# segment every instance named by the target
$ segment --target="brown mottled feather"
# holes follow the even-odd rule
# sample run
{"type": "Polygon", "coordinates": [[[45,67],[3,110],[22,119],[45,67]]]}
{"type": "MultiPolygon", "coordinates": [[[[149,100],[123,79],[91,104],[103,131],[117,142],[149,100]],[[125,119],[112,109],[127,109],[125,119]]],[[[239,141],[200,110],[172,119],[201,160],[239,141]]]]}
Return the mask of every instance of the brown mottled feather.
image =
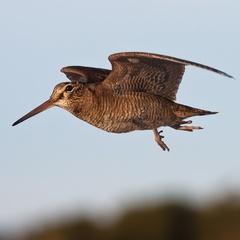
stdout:
{"type": "Polygon", "coordinates": [[[208,70],[231,78],[233,77],[221,71],[211,67],[194,62],[168,56],[148,53],[134,52],[126,52],[124,53],[118,53],[110,55],[109,59],[112,65],[112,70],[79,66],[71,66],[62,68],[61,72],[65,73],[68,78],[73,82],[81,82],[87,84],[103,82],[103,86],[110,88],[117,93],[124,92],[146,92],[161,96],[174,101],[176,100],[176,95],[184,73],[186,65],[190,65],[208,70]]]}
{"type": "Polygon", "coordinates": [[[171,100],[176,100],[176,95],[184,73],[185,65],[190,65],[212,71],[225,76],[233,78],[231,76],[223,72],[205,65],[168,56],[148,53],[134,52],[127,53],[117,53],[109,56],[109,59],[112,65],[112,72],[104,82],[104,84],[108,84],[112,86],[112,88],[118,91],[140,91],[147,92],[164,97],[171,100]]]}
{"type": "Polygon", "coordinates": [[[151,93],[157,95],[164,97],[171,100],[176,100],[176,95],[179,85],[181,82],[185,67],[183,64],[180,64],[159,58],[155,58],[151,57],[157,55],[152,55],[140,53],[126,53],[124,54],[115,54],[110,56],[109,59],[111,61],[113,70],[106,80],[104,82],[105,85],[110,85],[115,91],[120,92],[126,91],[143,92],[151,93]]]}
{"type": "Polygon", "coordinates": [[[73,82],[79,82],[88,84],[93,83],[97,83],[101,82],[108,76],[111,71],[107,69],[96,68],[80,66],[68,66],[70,67],[65,67],[61,69],[61,73],[62,71],[67,77],[67,78],[73,82]]]}
{"type": "Polygon", "coordinates": [[[183,76],[186,65],[191,65],[215,72],[224,76],[231,77],[230,75],[216,69],[197,63],[167,56],[147,53],[132,52],[128,53],[119,53],[108,56],[112,66],[112,70],[79,66],[72,66],[61,69],[71,81],[71,83],[67,82],[56,85],[50,99],[45,102],[25,115],[13,124],[13,126],[53,106],[58,106],[65,109],[80,119],[85,121],[94,126],[106,131],[118,133],[128,132],[136,130],[142,130],[153,129],[155,140],[163,150],[169,150],[166,144],[162,141],[162,137],[156,128],[163,126],[168,126],[178,130],[191,131],[202,128],[198,126],[190,126],[184,124],[191,124],[193,121],[185,121],[186,118],[203,115],[214,114],[216,113],[179,104],[174,102],[180,84],[183,76]]]}

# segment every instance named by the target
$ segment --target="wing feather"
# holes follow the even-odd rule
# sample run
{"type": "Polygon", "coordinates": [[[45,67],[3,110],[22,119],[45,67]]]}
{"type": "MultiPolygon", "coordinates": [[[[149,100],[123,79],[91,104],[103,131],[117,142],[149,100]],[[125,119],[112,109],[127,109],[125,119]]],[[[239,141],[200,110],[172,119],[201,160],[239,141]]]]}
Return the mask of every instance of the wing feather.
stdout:
{"type": "Polygon", "coordinates": [[[176,100],[176,95],[184,73],[186,65],[190,65],[205,69],[229,77],[233,77],[221,71],[214,68],[197,63],[185,60],[167,56],[147,53],[135,52],[126,52],[124,53],[120,53],[114,54],[109,56],[109,60],[112,65],[112,71],[104,81],[103,83],[104,85],[112,88],[116,91],[120,92],[129,91],[136,91],[148,92],[153,94],[160,95],[171,100],[176,100]]]}
{"type": "Polygon", "coordinates": [[[75,82],[79,82],[89,84],[93,83],[97,83],[101,82],[108,76],[111,71],[112,70],[105,69],[88,67],[78,66],[69,66],[61,69],[61,73],[62,71],[67,77],[70,81],[75,82]]]}

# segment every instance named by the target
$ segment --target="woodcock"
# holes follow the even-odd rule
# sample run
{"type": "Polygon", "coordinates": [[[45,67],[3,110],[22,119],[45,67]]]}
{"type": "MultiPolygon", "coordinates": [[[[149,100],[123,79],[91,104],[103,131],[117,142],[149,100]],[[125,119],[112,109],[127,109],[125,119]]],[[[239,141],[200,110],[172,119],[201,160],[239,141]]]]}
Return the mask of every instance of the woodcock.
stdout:
{"type": "Polygon", "coordinates": [[[203,129],[198,126],[184,125],[191,124],[191,120],[185,121],[186,118],[202,115],[216,114],[216,112],[207,111],[179,104],[175,102],[177,92],[183,76],[186,65],[191,65],[215,72],[224,76],[232,78],[233,77],[219,70],[197,63],[167,56],[147,53],[133,52],[126,52],[114,54],[109,56],[109,60],[112,65],[112,70],[79,66],[71,66],[62,68],[61,72],[65,73],[71,82],[66,82],[56,85],[50,98],[42,104],[15,122],[13,126],[51,107],[56,106],[60,107],[68,111],[78,118],[83,120],[94,126],[106,131],[116,133],[124,133],[136,130],[153,130],[155,139],[159,146],[164,150],[169,150],[168,146],[162,140],[163,137],[157,129],[162,126],[168,126],[178,130],[192,131],[196,129],[203,129]]]}

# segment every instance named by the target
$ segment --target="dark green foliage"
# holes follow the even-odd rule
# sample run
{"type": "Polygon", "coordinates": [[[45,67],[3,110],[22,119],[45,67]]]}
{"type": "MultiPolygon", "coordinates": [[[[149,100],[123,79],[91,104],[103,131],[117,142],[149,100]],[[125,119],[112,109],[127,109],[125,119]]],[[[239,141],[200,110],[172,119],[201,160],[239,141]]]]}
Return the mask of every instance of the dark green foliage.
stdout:
{"type": "Polygon", "coordinates": [[[50,227],[39,233],[29,234],[23,240],[103,240],[135,240],[133,239],[142,240],[155,240],[159,239],[168,240],[240,240],[240,201],[236,201],[233,203],[228,201],[204,208],[194,208],[182,203],[174,203],[149,207],[139,208],[128,212],[116,221],[104,227],[101,227],[89,221],[83,220],[73,220],[75,221],[60,224],[54,227],[50,227]]]}

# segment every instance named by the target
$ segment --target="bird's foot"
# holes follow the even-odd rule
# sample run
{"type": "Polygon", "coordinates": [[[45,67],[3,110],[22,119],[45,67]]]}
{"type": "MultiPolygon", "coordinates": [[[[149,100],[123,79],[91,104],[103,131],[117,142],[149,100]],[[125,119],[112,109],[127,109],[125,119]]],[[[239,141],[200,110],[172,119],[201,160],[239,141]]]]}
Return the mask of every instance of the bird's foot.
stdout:
{"type": "Polygon", "coordinates": [[[196,130],[203,129],[202,127],[198,126],[181,126],[181,124],[190,124],[193,122],[190,120],[188,121],[184,121],[180,122],[177,124],[173,126],[172,127],[177,130],[190,131],[196,130]]]}
{"type": "Polygon", "coordinates": [[[170,151],[170,150],[166,144],[162,141],[162,138],[164,138],[164,136],[160,135],[163,131],[162,130],[158,132],[159,131],[155,128],[156,129],[153,129],[155,140],[159,146],[164,150],[162,151],[168,150],[166,151],[170,151]]]}

